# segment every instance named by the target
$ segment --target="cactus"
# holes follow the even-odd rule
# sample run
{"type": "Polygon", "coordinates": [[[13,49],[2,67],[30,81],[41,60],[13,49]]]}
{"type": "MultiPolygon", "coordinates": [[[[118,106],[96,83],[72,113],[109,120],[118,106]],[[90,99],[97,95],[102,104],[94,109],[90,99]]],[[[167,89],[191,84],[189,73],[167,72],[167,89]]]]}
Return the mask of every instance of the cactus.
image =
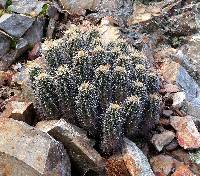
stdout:
{"type": "Polygon", "coordinates": [[[108,156],[114,154],[115,154],[121,151],[123,144],[123,131],[121,130],[124,122],[123,115],[122,107],[120,107],[120,105],[111,103],[106,111],[105,115],[103,116],[102,125],[102,131],[101,142],[100,146],[103,154],[107,155],[108,156]]]}
{"type": "Polygon", "coordinates": [[[77,121],[79,126],[80,126],[88,131],[88,133],[92,135],[92,134],[96,133],[97,128],[96,130],[97,125],[96,125],[98,118],[97,108],[98,104],[98,95],[95,86],[87,82],[83,82],[79,88],[79,90],[78,94],[76,98],[76,110],[78,119],[77,121]]]}
{"type": "Polygon", "coordinates": [[[140,98],[137,96],[130,96],[132,97],[127,97],[127,98],[124,104],[124,116],[126,120],[125,127],[125,133],[128,137],[132,137],[136,136],[139,132],[140,128],[140,123],[141,123],[143,119],[142,118],[144,105],[140,98]]]}
{"type": "Polygon", "coordinates": [[[114,154],[120,150],[123,144],[123,135],[133,137],[137,133],[142,133],[144,124],[151,126],[157,122],[159,117],[159,98],[157,95],[159,88],[159,78],[155,73],[147,68],[147,61],[143,54],[128,44],[124,39],[120,39],[113,41],[106,45],[101,42],[101,37],[97,27],[92,26],[85,32],[81,27],[73,26],[66,31],[65,36],[61,39],[45,42],[43,48],[43,59],[44,65],[41,69],[35,68],[29,70],[31,86],[35,95],[35,103],[36,107],[41,113],[47,117],[65,118],[69,122],[73,123],[86,130],[88,134],[96,139],[100,139],[98,148],[106,155],[110,155],[114,154]]]}

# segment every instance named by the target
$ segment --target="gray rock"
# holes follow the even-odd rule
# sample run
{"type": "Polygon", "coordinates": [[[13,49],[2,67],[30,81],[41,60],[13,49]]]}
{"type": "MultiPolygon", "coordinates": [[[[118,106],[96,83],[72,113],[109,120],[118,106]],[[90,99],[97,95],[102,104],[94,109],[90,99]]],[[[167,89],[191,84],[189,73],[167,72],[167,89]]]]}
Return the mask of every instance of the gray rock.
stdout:
{"type": "Polygon", "coordinates": [[[43,33],[43,32],[44,27],[45,19],[41,18],[37,18],[33,24],[27,31],[23,36],[23,38],[27,41],[29,46],[33,46],[37,43],[41,42],[42,39],[44,34],[43,33]]]}
{"type": "Polygon", "coordinates": [[[6,104],[5,109],[1,115],[1,117],[10,118],[12,118],[16,120],[26,122],[26,123],[31,125],[33,123],[34,119],[34,110],[33,103],[29,102],[12,101],[11,101],[6,104]]]}
{"type": "Polygon", "coordinates": [[[24,175],[31,176],[57,176],[55,175],[64,176],[71,176],[71,167],[69,159],[62,144],[53,139],[52,137],[47,134],[28,125],[23,122],[17,121],[12,119],[4,118],[0,118],[0,142],[1,140],[0,147],[0,175],[20,176],[24,175]]]}
{"type": "Polygon", "coordinates": [[[89,0],[85,1],[79,0],[59,0],[59,3],[63,6],[64,10],[66,10],[71,13],[74,14],[84,15],[86,13],[86,9],[95,10],[100,3],[100,0],[89,0]]]}
{"type": "Polygon", "coordinates": [[[46,132],[47,132],[57,140],[63,143],[71,159],[71,160],[82,174],[86,174],[89,170],[102,174],[104,169],[104,161],[102,157],[100,155],[93,147],[93,142],[89,139],[88,138],[85,132],[79,128],[73,125],[66,122],[66,121],[62,119],[58,121],[43,121],[38,123],[36,127],[37,128],[46,132]]]}
{"type": "Polygon", "coordinates": [[[172,107],[177,108],[179,108],[183,106],[185,99],[186,101],[186,96],[185,92],[176,92],[178,93],[174,93],[172,96],[173,102],[172,107]]]}
{"type": "Polygon", "coordinates": [[[0,9],[3,8],[5,8],[6,4],[6,0],[0,0],[0,9]]]}
{"type": "Polygon", "coordinates": [[[4,71],[7,70],[10,65],[15,61],[16,55],[16,51],[14,50],[10,50],[10,52],[4,55],[0,60],[0,71],[4,71]]]}
{"type": "Polygon", "coordinates": [[[135,162],[136,166],[137,167],[139,171],[139,175],[137,176],[154,176],[154,174],[151,168],[147,158],[143,153],[136,145],[136,144],[125,138],[124,141],[125,141],[125,145],[123,150],[123,154],[126,155],[131,156],[133,161],[135,162]]]}
{"type": "Polygon", "coordinates": [[[12,5],[9,6],[9,9],[13,12],[21,14],[38,15],[40,15],[38,14],[42,11],[43,5],[44,7],[45,2],[43,2],[35,0],[12,0],[12,5]]]}
{"type": "Polygon", "coordinates": [[[165,147],[167,151],[172,151],[176,149],[179,145],[176,139],[173,139],[175,140],[171,140],[173,141],[169,143],[171,144],[169,144],[165,147]]]}
{"type": "Polygon", "coordinates": [[[30,28],[34,21],[34,19],[30,17],[22,15],[16,14],[12,13],[14,14],[5,14],[0,17],[0,30],[2,30],[13,37],[18,38],[19,38],[30,28]]]}
{"type": "Polygon", "coordinates": [[[2,57],[0,60],[0,68],[1,72],[3,70],[7,70],[8,68],[15,60],[17,58],[22,54],[28,49],[28,44],[26,40],[22,38],[20,38],[18,42],[17,42],[15,47],[16,47],[14,51],[13,49],[8,52],[10,53],[7,53],[3,56],[2,57]]]}
{"type": "Polygon", "coordinates": [[[168,144],[175,138],[175,134],[171,131],[165,131],[160,134],[154,134],[151,141],[159,152],[162,151],[163,148],[168,144]]]}
{"type": "Polygon", "coordinates": [[[107,175],[120,175],[139,176],[154,176],[154,174],[151,168],[147,158],[143,153],[133,142],[128,139],[124,139],[125,143],[123,150],[121,154],[115,155],[109,158],[107,162],[106,167],[107,175]]]}
{"type": "Polygon", "coordinates": [[[0,31],[0,58],[10,50],[11,38],[4,33],[5,32],[0,31]]]}

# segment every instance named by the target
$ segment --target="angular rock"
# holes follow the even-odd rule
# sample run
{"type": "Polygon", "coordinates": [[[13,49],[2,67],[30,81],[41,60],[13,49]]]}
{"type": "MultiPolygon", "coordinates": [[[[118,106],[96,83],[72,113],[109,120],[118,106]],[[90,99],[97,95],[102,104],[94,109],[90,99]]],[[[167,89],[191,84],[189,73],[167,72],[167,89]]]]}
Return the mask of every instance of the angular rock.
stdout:
{"type": "Polygon", "coordinates": [[[0,60],[0,71],[6,71],[11,64],[15,61],[16,57],[16,51],[15,50],[11,50],[11,51],[3,56],[0,60]]]}
{"type": "Polygon", "coordinates": [[[3,72],[5,71],[0,71],[0,87],[4,85],[6,83],[9,85],[11,82],[13,74],[11,71],[3,72]]]}
{"type": "Polygon", "coordinates": [[[33,24],[26,32],[23,36],[23,39],[27,41],[29,46],[33,47],[36,43],[40,43],[43,37],[44,33],[44,28],[45,20],[44,18],[40,18],[38,17],[34,22],[33,24]]]}
{"type": "Polygon", "coordinates": [[[192,155],[190,154],[194,152],[193,151],[189,152],[186,150],[182,149],[178,149],[171,152],[171,153],[173,157],[182,162],[186,165],[189,165],[190,166],[190,170],[196,174],[197,175],[199,175],[200,171],[200,164],[195,163],[195,159],[191,157],[192,155]]]}
{"type": "Polygon", "coordinates": [[[79,0],[59,0],[60,4],[63,6],[64,10],[66,10],[73,14],[84,15],[86,13],[86,9],[93,10],[95,10],[98,5],[100,4],[100,0],[89,0],[85,1],[79,0]]]}
{"type": "Polygon", "coordinates": [[[122,176],[126,175],[135,176],[154,176],[154,174],[148,162],[148,160],[141,150],[137,147],[134,143],[127,139],[124,139],[125,143],[123,150],[121,155],[114,156],[108,159],[106,167],[107,176],[115,176],[113,175],[122,176]]]}
{"type": "Polygon", "coordinates": [[[170,117],[173,113],[173,111],[171,110],[163,110],[163,115],[166,117],[170,117]]]}
{"type": "Polygon", "coordinates": [[[175,93],[179,91],[179,87],[176,85],[171,84],[168,84],[164,85],[164,88],[160,90],[160,93],[175,93]]]}
{"type": "Polygon", "coordinates": [[[26,15],[28,14],[34,16],[40,15],[38,14],[42,11],[43,5],[44,7],[45,2],[43,2],[35,0],[12,0],[12,5],[9,6],[9,9],[13,12],[21,14],[25,14],[26,15]]]}
{"type": "Polygon", "coordinates": [[[8,53],[3,56],[2,57],[0,61],[0,68],[1,72],[3,70],[7,70],[8,68],[15,60],[17,58],[22,54],[28,49],[28,44],[26,40],[22,38],[21,37],[17,43],[16,42],[15,50],[13,50],[13,49],[8,52],[8,53]]]}
{"type": "Polygon", "coordinates": [[[200,133],[199,133],[191,116],[181,117],[177,116],[173,116],[170,118],[170,122],[171,124],[177,132],[176,134],[179,145],[185,149],[192,149],[199,148],[200,146],[200,133]]]}
{"type": "Polygon", "coordinates": [[[19,38],[30,28],[34,21],[34,19],[30,17],[22,15],[16,14],[12,13],[14,14],[5,14],[0,17],[0,30],[2,30],[11,36],[17,38],[19,38]]]}
{"type": "Polygon", "coordinates": [[[176,92],[178,93],[174,93],[172,96],[173,102],[172,107],[177,108],[183,107],[182,106],[183,104],[186,99],[186,97],[185,92],[176,92]]]}
{"type": "Polygon", "coordinates": [[[28,125],[23,122],[17,121],[13,119],[1,118],[0,121],[0,142],[1,140],[0,147],[0,175],[23,176],[21,175],[34,176],[53,176],[57,175],[62,176],[71,176],[71,165],[68,157],[62,144],[53,139],[52,137],[47,134],[28,125]]]}
{"type": "Polygon", "coordinates": [[[180,162],[168,155],[159,155],[157,156],[156,156],[152,158],[151,158],[150,162],[153,170],[156,175],[161,175],[166,176],[170,174],[176,167],[180,167],[178,166],[183,163],[180,162]]]}
{"type": "Polygon", "coordinates": [[[181,167],[180,165],[172,175],[173,176],[195,176],[189,168],[189,167],[185,165],[181,165],[181,167]]]}
{"type": "MultiPolygon", "coordinates": [[[[174,83],[182,89],[186,93],[186,97],[188,101],[190,101],[194,99],[199,95],[200,91],[200,89],[195,79],[189,74],[188,70],[179,63],[183,63],[182,62],[180,58],[183,58],[183,53],[173,49],[165,49],[166,52],[161,52],[160,55],[164,58],[162,66],[160,71],[165,80],[166,80],[170,83],[174,84],[174,83]],[[177,61],[178,59],[178,62],[174,62],[177,61]]],[[[190,72],[196,73],[194,71],[194,70],[190,72]]],[[[184,63],[188,63],[188,60],[187,62],[184,63]]],[[[161,91],[162,93],[162,88],[161,91]]]]}
{"type": "Polygon", "coordinates": [[[12,118],[16,120],[25,122],[31,125],[33,123],[34,119],[34,114],[35,116],[34,111],[33,104],[30,102],[22,102],[16,101],[12,101],[8,103],[5,108],[7,109],[1,114],[1,117],[8,118],[12,118]]]}
{"type": "Polygon", "coordinates": [[[62,142],[66,149],[74,165],[81,173],[82,174],[86,174],[89,170],[92,171],[103,174],[104,170],[104,166],[105,164],[103,159],[100,155],[93,147],[92,141],[87,137],[86,133],[79,128],[73,125],[66,122],[66,121],[62,119],[58,121],[42,121],[38,123],[36,127],[41,130],[47,132],[57,140],[62,142]]]}
{"type": "Polygon", "coordinates": [[[0,58],[10,50],[11,40],[11,38],[7,36],[4,32],[0,31],[0,58]]]}
{"type": "Polygon", "coordinates": [[[175,138],[175,134],[171,131],[167,131],[169,130],[165,131],[160,134],[154,134],[151,140],[151,141],[159,152],[162,151],[163,148],[168,144],[175,138]]]}
{"type": "Polygon", "coordinates": [[[175,140],[171,140],[173,141],[171,142],[165,147],[167,151],[172,151],[176,149],[179,145],[176,139],[173,139],[175,140]]]}
{"type": "Polygon", "coordinates": [[[151,6],[145,5],[141,3],[137,4],[134,4],[134,12],[132,16],[130,17],[129,17],[128,21],[128,25],[131,25],[143,23],[150,21],[153,17],[158,16],[162,15],[161,14],[161,8],[163,7],[159,7],[159,5],[154,4],[154,6],[151,6]]]}
{"type": "Polygon", "coordinates": [[[6,5],[6,0],[0,0],[0,9],[4,9],[6,5]]]}

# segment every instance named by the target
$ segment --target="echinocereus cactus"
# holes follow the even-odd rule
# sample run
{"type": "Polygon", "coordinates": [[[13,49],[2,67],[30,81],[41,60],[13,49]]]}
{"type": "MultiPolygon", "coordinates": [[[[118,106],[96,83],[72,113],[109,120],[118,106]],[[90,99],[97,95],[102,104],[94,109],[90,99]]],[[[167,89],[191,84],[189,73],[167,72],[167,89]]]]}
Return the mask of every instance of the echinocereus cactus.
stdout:
{"type": "Polygon", "coordinates": [[[133,137],[137,133],[142,133],[144,125],[151,126],[148,129],[152,128],[159,118],[159,98],[157,94],[159,87],[159,78],[155,73],[147,68],[147,62],[143,54],[134,48],[123,39],[119,39],[106,44],[102,40],[97,27],[91,27],[86,31],[79,27],[73,26],[67,30],[65,37],[61,39],[45,42],[43,48],[43,62],[45,65],[41,69],[35,68],[29,71],[34,95],[35,93],[36,107],[41,111],[38,111],[48,117],[64,118],[68,121],[86,130],[89,134],[98,139],[99,148],[105,155],[111,155],[119,151],[123,143],[123,135],[133,137]]]}

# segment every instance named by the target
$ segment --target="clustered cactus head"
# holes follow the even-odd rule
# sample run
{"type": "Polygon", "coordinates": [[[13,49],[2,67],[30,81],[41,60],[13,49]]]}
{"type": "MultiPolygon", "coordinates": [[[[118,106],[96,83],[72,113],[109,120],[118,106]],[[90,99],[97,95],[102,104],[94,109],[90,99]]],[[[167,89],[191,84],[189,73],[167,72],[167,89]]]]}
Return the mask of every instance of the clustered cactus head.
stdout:
{"type": "Polygon", "coordinates": [[[99,147],[103,154],[110,155],[114,154],[120,150],[123,144],[123,136],[133,137],[141,133],[144,128],[149,129],[154,126],[159,118],[159,97],[157,93],[159,89],[159,78],[155,73],[147,69],[147,62],[143,54],[128,44],[122,38],[111,42],[105,45],[102,41],[97,27],[91,27],[87,32],[82,31],[80,27],[73,26],[67,30],[65,35],[62,39],[45,42],[43,49],[44,61],[45,65],[41,68],[34,66],[29,69],[30,80],[32,85],[33,92],[35,96],[35,102],[36,106],[39,110],[41,116],[48,118],[65,118],[68,122],[73,123],[86,130],[90,136],[100,140],[99,147]]]}

